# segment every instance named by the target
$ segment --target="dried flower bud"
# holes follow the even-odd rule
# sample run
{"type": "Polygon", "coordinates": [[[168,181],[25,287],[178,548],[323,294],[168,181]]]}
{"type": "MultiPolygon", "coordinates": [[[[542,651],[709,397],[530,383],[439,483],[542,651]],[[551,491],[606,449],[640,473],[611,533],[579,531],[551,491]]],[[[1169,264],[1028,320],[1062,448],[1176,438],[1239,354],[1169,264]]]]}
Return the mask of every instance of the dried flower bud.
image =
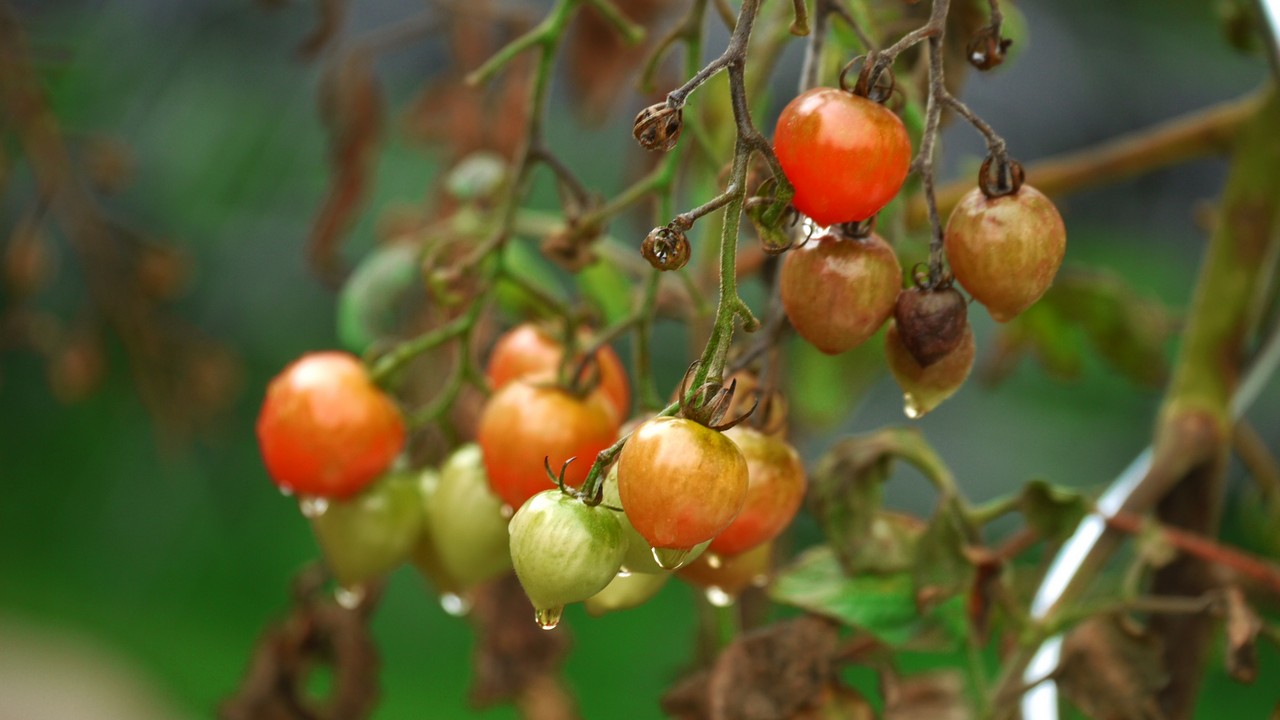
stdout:
{"type": "Polygon", "coordinates": [[[902,344],[921,367],[928,367],[947,355],[961,343],[967,330],[967,309],[964,297],[956,289],[949,287],[935,289],[911,288],[899,294],[895,307],[894,316],[902,344]]]}
{"type": "Polygon", "coordinates": [[[636,117],[633,124],[633,135],[642,147],[651,151],[669,152],[676,144],[682,128],[682,109],[669,107],[665,102],[649,106],[641,111],[636,117]]]}
{"type": "Polygon", "coordinates": [[[999,66],[1004,61],[1006,52],[1013,42],[1011,39],[1000,37],[999,27],[987,26],[979,31],[969,42],[966,49],[967,58],[971,65],[983,71],[999,66]]]}
{"type": "Polygon", "coordinates": [[[664,271],[676,270],[684,266],[689,260],[691,253],[691,248],[688,238],[684,233],[669,227],[665,226],[654,228],[644,239],[641,250],[643,256],[654,268],[664,271]]]}

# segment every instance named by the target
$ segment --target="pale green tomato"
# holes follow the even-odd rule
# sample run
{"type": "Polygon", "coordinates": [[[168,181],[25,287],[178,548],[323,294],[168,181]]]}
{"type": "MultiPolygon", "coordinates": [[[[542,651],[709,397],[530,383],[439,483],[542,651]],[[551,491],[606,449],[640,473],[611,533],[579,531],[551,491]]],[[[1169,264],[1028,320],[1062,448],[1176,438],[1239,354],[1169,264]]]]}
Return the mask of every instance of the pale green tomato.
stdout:
{"type": "Polygon", "coordinates": [[[394,471],[385,474],[355,496],[345,500],[302,499],[304,508],[333,577],[343,587],[354,588],[382,576],[406,560],[420,536],[423,520],[423,515],[417,479],[413,473],[394,471]]]}
{"type": "Polygon", "coordinates": [[[591,506],[556,489],[536,493],[517,511],[510,524],[510,552],[517,576],[545,627],[553,627],[564,604],[585,600],[605,588],[618,572],[624,553],[622,533],[613,511],[600,506],[591,506]]]}
{"type": "Polygon", "coordinates": [[[657,594],[670,578],[670,574],[666,573],[656,574],[632,573],[624,575],[619,573],[604,589],[584,601],[585,608],[592,616],[599,616],[603,614],[632,608],[641,605],[657,594]]]}

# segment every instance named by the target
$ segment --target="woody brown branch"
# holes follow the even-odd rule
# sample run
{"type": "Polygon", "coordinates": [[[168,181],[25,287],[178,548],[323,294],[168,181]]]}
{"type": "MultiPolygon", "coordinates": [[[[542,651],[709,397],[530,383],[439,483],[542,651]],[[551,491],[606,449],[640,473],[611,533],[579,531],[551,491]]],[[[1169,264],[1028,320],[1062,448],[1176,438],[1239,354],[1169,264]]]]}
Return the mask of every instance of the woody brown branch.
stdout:
{"type": "MultiPolygon", "coordinates": [[[[1051,157],[1025,166],[1026,178],[1039,190],[1052,197],[1065,195],[1209,155],[1219,154],[1229,149],[1242,124],[1255,114],[1264,97],[1260,92],[1174,118],[1149,128],[1126,134],[1092,147],[1051,157]]],[[[966,177],[938,188],[936,195],[938,211],[943,216],[948,215],[962,197],[975,186],[973,179],[966,177]]],[[[929,219],[924,197],[918,196],[911,200],[906,213],[907,226],[912,229],[924,227],[929,219]]]]}

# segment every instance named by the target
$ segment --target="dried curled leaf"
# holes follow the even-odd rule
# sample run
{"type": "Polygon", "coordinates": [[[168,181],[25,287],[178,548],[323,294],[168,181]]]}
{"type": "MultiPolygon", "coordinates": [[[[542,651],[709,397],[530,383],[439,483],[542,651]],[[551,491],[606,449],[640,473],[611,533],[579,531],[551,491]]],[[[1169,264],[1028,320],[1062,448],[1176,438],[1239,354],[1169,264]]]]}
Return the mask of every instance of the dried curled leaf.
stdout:
{"type": "Polygon", "coordinates": [[[964,678],[958,671],[944,670],[914,675],[904,678],[894,678],[885,684],[886,706],[883,720],[968,720],[972,716],[966,696],[964,678]]]}
{"type": "Polygon", "coordinates": [[[661,699],[664,712],[678,718],[704,718],[710,720],[787,720],[821,702],[835,674],[831,659],[837,645],[838,627],[829,621],[815,616],[804,616],[755,630],[738,638],[723,651],[709,671],[695,675],[678,685],[661,699]]]}
{"type": "Polygon", "coordinates": [[[1239,586],[1232,586],[1225,589],[1225,603],[1226,617],[1224,639],[1226,644],[1225,661],[1228,674],[1238,682],[1251,683],[1257,679],[1258,671],[1258,655],[1256,641],[1258,635],[1262,628],[1262,620],[1248,602],[1239,586]]]}
{"type": "Polygon", "coordinates": [[[1164,716],[1156,699],[1157,694],[1168,680],[1162,664],[1162,644],[1156,635],[1136,630],[1124,624],[1123,620],[1114,616],[1097,616],[1082,623],[1071,632],[1064,643],[1061,661],[1056,678],[1061,689],[1070,702],[1090,718],[1112,718],[1130,720],[1163,720],[1164,716]]]}

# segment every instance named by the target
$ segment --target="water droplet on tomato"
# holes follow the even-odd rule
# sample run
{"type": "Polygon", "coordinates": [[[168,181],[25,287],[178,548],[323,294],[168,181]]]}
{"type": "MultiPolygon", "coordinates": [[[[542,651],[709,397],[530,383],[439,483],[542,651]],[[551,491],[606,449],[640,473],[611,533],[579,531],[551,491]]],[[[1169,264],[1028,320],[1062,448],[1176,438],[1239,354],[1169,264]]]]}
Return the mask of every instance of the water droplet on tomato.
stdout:
{"type": "Polygon", "coordinates": [[[514,516],[515,510],[511,506],[507,504],[503,504],[500,509],[500,513],[503,518],[509,520],[514,516]]]}
{"type": "Polygon", "coordinates": [[[281,495],[287,498],[293,496],[294,492],[291,488],[282,486],[278,488],[281,495]]]}
{"type": "Polygon", "coordinates": [[[617,577],[621,578],[625,578],[630,577],[632,573],[629,569],[621,565],[617,573],[617,577]]]}
{"type": "Polygon", "coordinates": [[[453,593],[442,593],[439,598],[439,602],[442,609],[449,615],[455,617],[461,617],[467,615],[472,608],[472,604],[469,598],[453,593]]]}
{"type": "Polygon", "coordinates": [[[692,548],[677,549],[673,548],[650,548],[656,564],[664,570],[673,571],[685,565],[694,553],[692,548]]]}
{"type": "Polygon", "coordinates": [[[911,419],[917,419],[923,416],[926,412],[911,393],[904,393],[904,412],[907,417],[911,419]]]}
{"type": "Polygon", "coordinates": [[[299,507],[302,514],[307,518],[314,519],[319,517],[325,514],[329,507],[330,502],[327,498],[316,496],[304,496],[299,499],[299,507]]]}
{"type": "Polygon", "coordinates": [[[349,610],[353,610],[357,608],[364,599],[366,595],[366,591],[364,587],[359,585],[350,587],[338,587],[335,593],[335,601],[342,607],[349,610]]]}
{"type": "Polygon", "coordinates": [[[736,601],[735,597],[727,593],[722,589],[714,585],[705,588],[704,593],[705,597],[713,606],[720,607],[731,607],[736,601]]]}
{"type": "Polygon", "coordinates": [[[707,553],[705,556],[706,562],[709,567],[713,569],[720,569],[723,565],[723,559],[718,554],[712,553],[707,553]]]}
{"type": "Polygon", "coordinates": [[[545,630],[551,630],[557,627],[560,621],[564,607],[562,606],[558,606],[551,608],[539,609],[535,611],[535,617],[536,621],[541,628],[545,630]]]}

